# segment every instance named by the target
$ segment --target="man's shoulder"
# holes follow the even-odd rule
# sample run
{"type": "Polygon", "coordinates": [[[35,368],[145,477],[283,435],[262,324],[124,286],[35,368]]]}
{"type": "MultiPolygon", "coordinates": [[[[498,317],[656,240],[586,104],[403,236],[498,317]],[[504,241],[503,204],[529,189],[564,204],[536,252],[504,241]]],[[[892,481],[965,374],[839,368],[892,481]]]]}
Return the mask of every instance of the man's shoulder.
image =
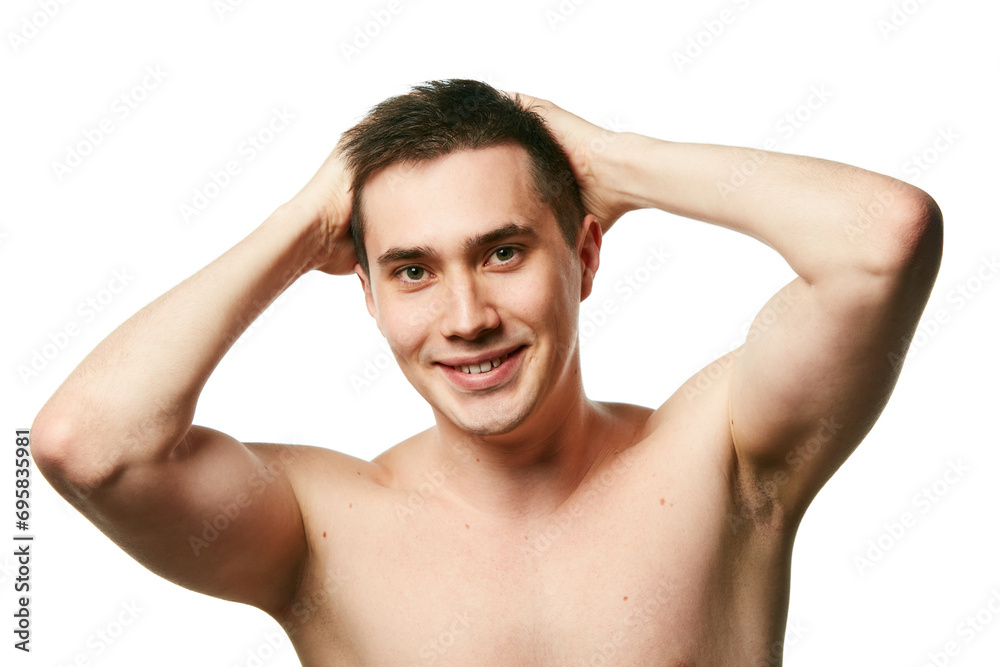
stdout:
{"type": "Polygon", "coordinates": [[[367,461],[353,455],[318,445],[288,444],[255,442],[246,444],[247,448],[264,462],[267,469],[272,475],[282,475],[289,478],[298,489],[314,480],[336,481],[339,485],[371,484],[386,485],[391,471],[383,465],[374,461],[367,461]]]}
{"type": "Polygon", "coordinates": [[[433,429],[428,429],[411,436],[385,450],[369,461],[347,453],[319,445],[283,444],[258,442],[246,443],[247,448],[264,461],[268,469],[275,474],[282,474],[301,482],[313,479],[329,481],[337,479],[351,483],[357,482],[388,487],[393,485],[394,471],[413,463],[421,454],[433,429]]]}
{"type": "Polygon", "coordinates": [[[702,426],[719,422],[728,423],[728,402],[729,380],[732,369],[742,351],[742,345],[706,364],[687,379],[650,415],[649,424],[650,430],[655,430],[670,422],[702,426]]]}

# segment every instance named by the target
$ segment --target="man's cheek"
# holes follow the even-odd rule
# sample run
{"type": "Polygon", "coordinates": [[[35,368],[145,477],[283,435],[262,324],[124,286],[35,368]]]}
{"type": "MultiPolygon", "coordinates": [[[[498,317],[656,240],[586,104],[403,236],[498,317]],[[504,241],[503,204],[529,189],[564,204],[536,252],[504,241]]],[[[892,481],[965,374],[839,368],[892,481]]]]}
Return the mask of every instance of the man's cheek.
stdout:
{"type": "Polygon", "coordinates": [[[393,312],[391,316],[387,316],[383,311],[380,315],[382,333],[397,361],[401,358],[405,359],[418,349],[420,344],[426,337],[427,330],[431,323],[425,319],[421,319],[419,312],[413,312],[409,318],[405,312],[393,312]]]}

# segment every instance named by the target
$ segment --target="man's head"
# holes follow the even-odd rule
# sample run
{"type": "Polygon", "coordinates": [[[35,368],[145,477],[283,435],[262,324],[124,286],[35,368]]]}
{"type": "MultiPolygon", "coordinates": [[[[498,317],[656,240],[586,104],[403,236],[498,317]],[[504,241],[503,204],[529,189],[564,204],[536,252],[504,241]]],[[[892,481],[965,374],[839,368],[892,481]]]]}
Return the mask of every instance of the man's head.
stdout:
{"type": "Polygon", "coordinates": [[[365,245],[365,185],[376,172],[396,163],[413,163],[437,158],[460,150],[479,149],[508,144],[518,145],[527,151],[535,196],[553,211],[564,239],[570,247],[574,246],[584,215],[582,200],[567,157],[538,114],[524,109],[515,101],[487,84],[473,80],[451,79],[415,86],[410,93],[390,98],[376,105],[363,120],[345,133],[340,144],[352,175],[353,198],[351,228],[359,261],[363,270],[368,274],[369,260],[365,245]]]}
{"type": "Polygon", "coordinates": [[[402,98],[390,99],[351,132],[342,145],[355,171],[354,218],[361,281],[368,306],[406,378],[434,409],[440,425],[481,436],[535,437],[543,424],[558,423],[583,396],[579,373],[578,328],[580,301],[589,294],[598,265],[601,231],[594,215],[585,215],[567,158],[537,116],[522,111],[513,100],[482,84],[461,81],[430,84],[402,98]]]}

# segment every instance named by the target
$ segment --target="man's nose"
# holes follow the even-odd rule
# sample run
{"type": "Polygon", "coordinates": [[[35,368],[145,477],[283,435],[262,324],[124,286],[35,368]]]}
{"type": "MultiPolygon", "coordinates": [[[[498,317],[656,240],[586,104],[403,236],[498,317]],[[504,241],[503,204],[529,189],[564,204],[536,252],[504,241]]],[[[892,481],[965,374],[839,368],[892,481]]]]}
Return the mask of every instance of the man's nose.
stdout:
{"type": "Polygon", "coordinates": [[[499,326],[500,320],[499,315],[491,301],[488,290],[478,282],[476,277],[459,277],[449,281],[441,320],[441,333],[447,337],[459,337],[465,339],[475,339],[483,333],[499,326]]]}

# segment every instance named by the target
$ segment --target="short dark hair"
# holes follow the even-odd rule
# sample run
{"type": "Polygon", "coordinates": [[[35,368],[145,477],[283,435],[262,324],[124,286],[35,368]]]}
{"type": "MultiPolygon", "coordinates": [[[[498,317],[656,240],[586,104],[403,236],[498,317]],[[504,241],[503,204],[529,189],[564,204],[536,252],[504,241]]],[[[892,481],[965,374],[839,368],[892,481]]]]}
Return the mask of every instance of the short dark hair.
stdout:
{"type": "Polygon", "coordinates": [[[573,175],[568,157],[546,126],[540,115],[521,106],[520,99],[512,99],[486,83],[465,79],[447,79],[427,82],[413,87],[411,92],[389,98],[376,105],[363,120],[344,133],[339,145],[352,175],[352,195],[351,230],[359,262],[367,274],[369,267],[364,242],[363,192],[366,181],[377,171],[392,164],[430,160],[462,149],[478,149],[510,144],[523,146],[529,157],[535,193],[552,211],[567,244],[573,248],[585,214],[579,188],[573,175]]]}

